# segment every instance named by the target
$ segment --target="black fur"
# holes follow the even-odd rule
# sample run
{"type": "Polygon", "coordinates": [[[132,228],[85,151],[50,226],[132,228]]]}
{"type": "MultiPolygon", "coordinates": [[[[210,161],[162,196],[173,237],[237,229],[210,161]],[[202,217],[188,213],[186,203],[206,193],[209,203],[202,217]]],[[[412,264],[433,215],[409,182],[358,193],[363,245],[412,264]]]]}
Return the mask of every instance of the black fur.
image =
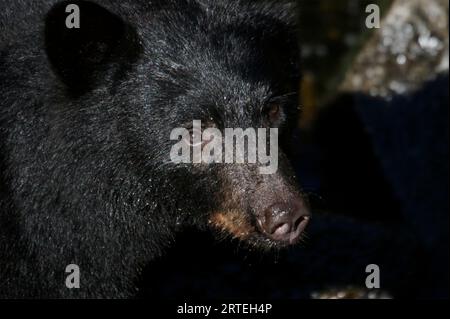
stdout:
{"type": "MultiPolygon", "coordinates": [[[[252,212],[264,201],[260,192],[275,193],[279,184],[295,189],[289,165],[283,156],[279,173],[272,176],[257,176],[253,167],[217,165],[205,168],[170,164],[170,131],[195,119],[211,120],[219,127],[269,127],[262,111],[273,97],[287,95],[291,98],[282,104],[283,121],[279,125],[287,130],[296,120],[296,89],[298,81],[297,49],[294,29],[295,11],[290,4],[253,1],[174,0],[148,1],[74,1],[59,3],[55,1],[2,1],[0,5],[1,36],[0,67],[0,297],[128,297],[135,293],[135,283],[143,266],[170,244],[179,225],[191,224],[206,228],[209,214],[220,207],[225,196],[252,220],[252,212]],[[66,15],[64,8],[67,3],[77,3],[81,9],[81,30],[63,28],[66,15]],[[65,266],[73,262],[81,268],[81,289],[68,290],[65,286],[65,266]]],[[[250,242],[262,246],[264,241],[256,236],[250,242]]]]}

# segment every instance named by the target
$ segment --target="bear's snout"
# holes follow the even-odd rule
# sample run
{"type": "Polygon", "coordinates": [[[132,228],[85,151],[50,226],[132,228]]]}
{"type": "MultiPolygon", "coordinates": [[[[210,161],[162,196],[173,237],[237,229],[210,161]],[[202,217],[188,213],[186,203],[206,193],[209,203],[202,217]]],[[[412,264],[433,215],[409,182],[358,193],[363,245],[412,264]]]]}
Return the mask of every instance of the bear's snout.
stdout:
{"type": "Polygon", "coordinates": [[[264,210],[262,216],[257,218],[257,224],[261,232],[262,232],[271,239],[275,241],[287,244],[295,244],[301,237],[302,233],[309,222],[310,218],[310,214],[303,201],[297,197],[287,202],[282,202],[274,203],[264,210]]]}

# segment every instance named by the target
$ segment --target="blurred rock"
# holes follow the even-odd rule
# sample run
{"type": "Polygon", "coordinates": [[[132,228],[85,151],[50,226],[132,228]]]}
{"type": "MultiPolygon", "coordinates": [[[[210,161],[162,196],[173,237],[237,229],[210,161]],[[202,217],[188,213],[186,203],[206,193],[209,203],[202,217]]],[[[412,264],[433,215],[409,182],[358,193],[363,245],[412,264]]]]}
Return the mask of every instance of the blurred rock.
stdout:
{"type": "Polygon", "coordinates": [[[360,92],[374,96],[389,98],[396,94],[406,94],[419,88],[422,83],[435,77],[439,73],[449,69],[449,25],[448,18],[449,2],[445,0],[396,0],[382,23],[381,28],[377,30],[358,56],[347,74],[341,87],[342,91],[360,92]]]}
{"type": "Polygon", "coordinates": [[[380,290],[376,290],[372,291],[366,289],[349,286],[342,288],[332,288],[322,291],[313,293],[312,296],[313,299],[392,299],[392,296],[388,293],[380,290]]]}

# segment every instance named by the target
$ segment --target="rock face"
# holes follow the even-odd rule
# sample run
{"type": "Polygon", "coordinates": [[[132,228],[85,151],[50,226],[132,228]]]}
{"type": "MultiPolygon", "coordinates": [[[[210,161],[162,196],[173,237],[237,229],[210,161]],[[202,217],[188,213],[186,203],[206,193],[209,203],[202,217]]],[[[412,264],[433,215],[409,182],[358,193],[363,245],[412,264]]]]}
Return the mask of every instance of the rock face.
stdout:
{"type": "Polygon", "coordinates": [[[346,77],[341,88],[342,91],[362,92],[373,96],[390,97],[396,94],[405,94],[420,87],[423,82],[432,79],[438,73],[448,70],[449,47],[448,17],[449,3],[445,0],[396,0],[387,14],[379,29],[375,32],[372,38],[358,56],[346,77]]]}

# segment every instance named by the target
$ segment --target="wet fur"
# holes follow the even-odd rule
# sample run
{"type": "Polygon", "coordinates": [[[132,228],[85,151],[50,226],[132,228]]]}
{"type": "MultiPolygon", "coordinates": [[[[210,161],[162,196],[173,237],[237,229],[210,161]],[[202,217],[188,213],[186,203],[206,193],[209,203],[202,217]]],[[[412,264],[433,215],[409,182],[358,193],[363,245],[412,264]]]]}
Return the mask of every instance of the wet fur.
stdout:
{"type": "MultiPolygon", "coordinates": [[[[64,6],[54,1],[1,1],[0,6],[0,203],[0,296],[12,298],[51,297],[81,298],[86,297],[129,297],[135,294],[135,284],[143,267],[172,243],[179,224],[207,227],[211,212],[221,211],[225,196],[237,196],[223,190],[239,181],[240,199],[232,200],[233,218],[216,215],[214,225],[235,234],[243,227],[250,234],[249,224],[261,195],[253,196],[252,202],[244,202],[245,193],[257,189],[258,178],[254,169],[217,166],[196,169],[188,165],[174,165],[169,161],[171,129],[194,119],[213,119],[219,127],[260,127],[265,125],[259,111],[272,97],[292,91],[297,84],[298,73],[295,32],[291,29],[294,19],[289,5],[238,1],[181,0],[157,1],[96,1],[103,9],[78,1],[70,1],[90,10],[100,10],[104,16],[92,19],[95,34],[86,33],[78,41],[85,54],[73,52],[73,43],[66,42],[65,30],[55,29],[64,6]],[[81,289],[70,290],[65,287],[65,266],[73,262],[81,268],[81,289]],[[117,30],[116,37],[100,42],[107,34],[95,23],[107,23],[104,30],[117,30]],[[69,64],[65,57],[80,64],[69,64]]],[[[279,125],[287,132],[296,120],[296,95],[283,110],[286,121],[279,125]]],[[[281,164],[278,180],[294,185],[287,160],[281,164]]]]}

